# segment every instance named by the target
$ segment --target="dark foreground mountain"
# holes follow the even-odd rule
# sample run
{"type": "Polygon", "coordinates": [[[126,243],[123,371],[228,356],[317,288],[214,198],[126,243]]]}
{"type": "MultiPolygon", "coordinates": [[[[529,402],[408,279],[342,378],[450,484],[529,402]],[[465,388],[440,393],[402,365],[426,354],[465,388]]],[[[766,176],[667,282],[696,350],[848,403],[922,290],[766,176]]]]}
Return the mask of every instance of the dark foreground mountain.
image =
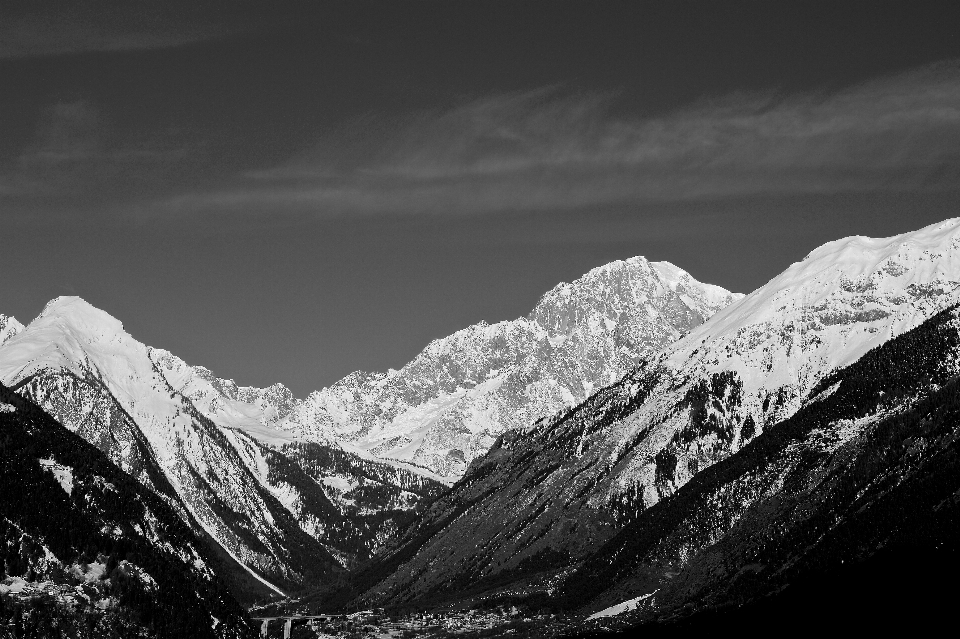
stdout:
{"type": "Polygon", "coordinates": [[[227,639],[253,636],[252,628],[242,609],[221,585],[214,570],[220,561],[209,554],[203,542],[168,504],[117,467],[95,447],[73,434],[33,403],[0,384],[0,602],[0,636],[43,638],[92,638],[106,637],[179,638],[186,637],[227,639]]]}

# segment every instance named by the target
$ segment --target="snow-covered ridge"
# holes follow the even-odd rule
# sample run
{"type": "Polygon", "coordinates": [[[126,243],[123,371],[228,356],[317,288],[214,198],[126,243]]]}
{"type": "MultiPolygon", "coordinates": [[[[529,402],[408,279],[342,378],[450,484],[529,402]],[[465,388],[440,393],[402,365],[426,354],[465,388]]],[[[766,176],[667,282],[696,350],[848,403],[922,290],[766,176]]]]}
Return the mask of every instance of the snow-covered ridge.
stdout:
{"type": "MultiPolygon", "coordinates": [[[[75,297],[52,300],[31,326],[32,344],[21,347],[35,352],[6,358],[27,365],[22,371],[9,371],[0,363],[0,375],[26,377],[31,369],[70,368],[69,362],[86,359],[86,349],[101,353],[90,361],[106,380],[159,374],[172,390],[188,398],[198,410],[221,426],[239,429],[272,446],[299,440],[345,446],[351,450],[452,481],[507,428],[527,428],[538,419],[582,400],[591,392],[618,379],[642,357],[649,356],[742,295],[698,281],[674,264],[635,257],[597,267],[572,283],[561,283],[543,296],[527,317],[492,324],[481,322],[432,342],[404,368],[383,373],[354,373],[300,401],[282,383],[265,388],[243,387],[200,366],[191,366],[168,351],[146,347],[130,337],[116,319],[75,297]],[[121,344],[133,344],[141,365],[146,352],[152,370],[123,371],[121,344]]],[[[111,392],[130,394],[127,388],[111,388],[111,392]]]]}
{"type": "MultiPolygon", "coordinates": [[[[126,333],[120,320],[76,297],[57,297],[25,329],[9,320],[10,336],[0,347],[0,380],[10,386],[29,380],[21,389],[70,429],[101,448],[121,468],[169,500],[186,520],[194,520],[249,572],[273,585],[298,584],[321,562],[324,549],[344,563],[353,560],[322,538],[328,523],[372,515],[371,509],[410,508],[435,480],[450,483],[507,428],[523,428],[620,377],[628,369],[739,296],[700,283],[673,265],[634,258],[597,268],[576,281],[547,292],[528,317],[492,325],[481,322],[433,343],[401,370],[373,374],[355,373],[301,401],[280,383],[264,389],[239,386],[201,366],[192,366],[168,351],[147,346],[126,333]],[[295,452],[308,464],[317,464],[309,450],[294,451],[287,445],[304,443],[330,446],[384,480],[385,496],[377,502],[350,475],[298,474],[295,452]],[[299,558],[290,556],[290,548],[307,548],[300,531],[324,545],[299,558]],[[276,502],[291,513],[301,530],[287,530],[275,511],[276,502]],[[388,463],[395,473],[371,465],[375,460],[388,463]],[[159,470],[169,484],[157,481],[151,469],[159,470]],[[326,480],[343,479],[346,492],[326,480]]],[[[358,527],[352,552],[384,541],[364,539],[358,527]]]]}
{"type": "Polygon", "coordinates": [[[668,361],[676,365],[695,358],[709,368],[734,368],[741,372],[747,392],[763,386],[797,384],[806,388],[817,378],[838,367],[852,363],[870,349],[914,327],[956,298],[960,281],[960,218],[954,218],[919,230],[887,238],[850,237],[826,243],[746,297],[716,314],[713,318],[670,347],[668,361]],[[768,340],[783,330],[784,336],[772,344],[768,340]]]}
{"type": "Polygon", "coordinates": [[[555,331],[561,327],[549,319],[551,307],[570,306],[579,298],[593,298],[589,301],[599,302],[608,315],[613,315],[612,311],[623,311],[622,304],[632,302],[639,306],[649,305],[659,298],[669,298],[672,292],[691,310],[700,315],[703,320],[713,315],[716,311],[744,297],[741,293],[732,293],[721,287],[697,281],[687,272],[669,262],[649,262],[640,255],[626,260],[619,260],[593,269],[573,283],[560,283],[543,297],[528,317],[538,322],[548,331],[555,331]],[[597,296],[598,290],[604,294],[597,296]]]}
{"type": "Polygon", "coordinates": [[[166,351],[150,348],[126,333],[120,321],[78,297],[58,297],[50,302],[27,329],[20,329],[16,338],[4,344],[0,368],[0,378],[10,384],[40,371],[63,370],[78,372],[77,364],[82,362],[101,379],[107,382],[116,397],[125,398],[145,416],[160,416],[167,412],[164,401],[157,403],[153,395],[165,384],[191,399],[202,412],[224,426],[249,431],[263,439],[284,442],[293,440],[289,434],[265,426],[268,420],[256,406],[224,397],[196,370],[166,351]]]}

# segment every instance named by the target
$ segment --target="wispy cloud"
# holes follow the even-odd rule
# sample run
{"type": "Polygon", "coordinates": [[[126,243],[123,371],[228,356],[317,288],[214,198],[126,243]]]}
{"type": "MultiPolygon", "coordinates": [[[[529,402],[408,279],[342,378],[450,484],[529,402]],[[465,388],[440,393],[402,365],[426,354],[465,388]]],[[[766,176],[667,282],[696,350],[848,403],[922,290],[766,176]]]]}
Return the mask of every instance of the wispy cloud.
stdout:
{"type": "Polygon", "coordinates": [[[590,95],[565,96],[559,87],[497,96],[466,104],[444,113],[422,114],[391,131],[381,123],[375,145],[359,131],[331,141],[311,159],[302,157],[278,166],[244,174],[232,188],[179,196],[151,206],[154,210],[239,212],[288,210],[326,215],[385,214],[471,214],[517,210],[559,210],[647,201],[668,201],[776,194],[820,194],[853,191],[954,189],[960,176],[960,64],[948,62],[832,92],[787,96],[772,94],[733,95],[703,102],[655,118],[630,118],[617,113],[629,110],[612,96],[590,95]],[[354,157],[350,164],[338,163],[337,157],[354,157]],[[355,146],[365,149],[359,162],[355,146]]]}
{"type": "Polygon", "coordinates": [[[246,171],[210,187],[188,180],[191,167],[204,167],[203,153],[180,140],[154,136],[125,144],[107,143],[109,127],[93,104],[80,102],[51,105],[42,119],[34,143],[24,149],[13,171],[0,178],[0,196],[130,193],[116,210],[145,217],[214,214],[222,216],[284,214],[334,217],[364,215],[469,215],[523,211],[564,211],[655,202],[696,201],[733,197],[956,189],[960,179],[960,63],[947,62],[895,76],[870,81],[838,91],[785,96],[776,94],[728,95],[654,117],[630,117],[630,108],[615,95],[567,94],[559,87],[488,97],[442,112],[418,113],[397,121],[370,114],[324,138],[316,147],[279,165],[246,171]]]}
{"type": "Polygon", "coordinates": [[[187,170],[183,162],[198,152],[196,146],[186,145],[174,136],[165,137],[162,132],[155,132],[145,139],[131,140],[117,140],[113,126],[94,102],[83,100],[53,102],[43,109],[40,115],[34,140],[20,151],[10,170],[0,175],[0,196],[16,198],[22,202],[34,200],[48,201],[66,198],[78,201],[134,192],[138,190],[160,194],[155,188],[172,175],[187,170]]]}
{"type": "Polygon", "coordinates": [[[0,9],[0,59],[72,54],[93,51],[117,51],[174,47],[219,37],[236,32],[238,25],[221,17],[230,13],[204,3],[176,1],[144,0],[138,2],[110,1],[67,3],[51,3],[44,0],[14,1],[0,9]]]}

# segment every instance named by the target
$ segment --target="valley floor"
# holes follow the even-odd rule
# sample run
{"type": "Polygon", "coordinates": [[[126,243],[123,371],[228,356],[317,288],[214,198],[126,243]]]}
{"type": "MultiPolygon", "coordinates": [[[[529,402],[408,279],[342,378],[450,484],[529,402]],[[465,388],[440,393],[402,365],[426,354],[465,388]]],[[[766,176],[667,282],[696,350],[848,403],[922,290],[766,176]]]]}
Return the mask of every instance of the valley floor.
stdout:
{"type": "MultiPolygon", "coordinates": [[[[438,639],[453,637],[472,639],[506,636],[520,638],[575,636],[581,631],[579,618],[563,617],[551,614],[525,615],[515,608],[514,609],[474,610],[421,613],[398,616],[391,616],[371,614],[358,614],[349,619],[327,622],[309,621],[295,621],[291,628],[291,639],[374,639],[409,638],[438,639]]],[[[273,621],[268,627],[267,637],[283,637],[283,624],[279,621],[273,621]]]]}

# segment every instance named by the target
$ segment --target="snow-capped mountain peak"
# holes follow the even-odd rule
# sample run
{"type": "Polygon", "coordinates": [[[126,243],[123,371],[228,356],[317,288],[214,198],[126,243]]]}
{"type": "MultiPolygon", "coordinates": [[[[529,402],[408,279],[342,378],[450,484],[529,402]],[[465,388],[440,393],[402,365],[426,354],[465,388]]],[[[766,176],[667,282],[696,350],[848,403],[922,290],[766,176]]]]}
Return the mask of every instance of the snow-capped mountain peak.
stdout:
{"type": "Polygon", "coordinates": [[[0,345],[13,337],[23,330],[23,325],[13,317],[0,314],[0,345]]]}
{"type": "Polygon", "coordinates": [[[99,336],[119,335],[124,333],[122,323],[117,319],[76,296],[60,296],[48,302],[35,321],[47,320],[48,322],[59,321],[79,329],[81,328],[99,336]]]}
{"type": "Polygon", "coordinates": [[[297,539],[291,547],[307,547],[306,534],[275,516],[280,506],[246,464],[240,450],[257,446],[256,441],[286,443],[293,439],[290,434],[270,428],[256,406],[222,397],[203,376],[168,352],[146,346],[125,332],[120,321],[78,297],[60,297],[49,303],[41,314],[15,337],[0,345],[0,378],[7,386],[17,386],[70,429],[102,449],[120,468],[168,500],[186,521],[195,523],[256,580],[275,590],[260,573],[293,584],[304,576],[303,570],[327,571],[337,563],[328,556],[325,568],[322,547],[316,546],[313,559],[290,558],[289,538],[297,539]]]}
{"type": "MultiPolygon", "coordinates": [[[[616,261],[594,269],[572,283],[560,283],[543,297],[528,317],[539,324],[552,335],[564,335],[576,330],[602,331],[613,332],[622,316],[628,325],[662,320],[677,334],[699,324],[718,310],[743,297],[717,286],[700,283],[685,271],[667,262],[649,262],[642,255],[625,260],[616,261]]],[[[651,332],[643,328],[640,332],[651,332]]]]}
{"type": "Polygon", "coordinates": [[[727,304],[743,297],[716,286],[702,284],[683,270],[666,262],[652,263],[640,256],[599,266],[573,282],[559,284],[544,295],[527,317],[491,324],[481,322],[434,341],[402,369],[384,374],[354,374],[328,388],[311,394],[278,427],[287,428],[306,439],[334,435],[382,459],[422,466],[452,481],[506,429],[530,427],[536,420],[576,403],[597,388],[616,381],[643,357],[653,354],[727,304]]]}

